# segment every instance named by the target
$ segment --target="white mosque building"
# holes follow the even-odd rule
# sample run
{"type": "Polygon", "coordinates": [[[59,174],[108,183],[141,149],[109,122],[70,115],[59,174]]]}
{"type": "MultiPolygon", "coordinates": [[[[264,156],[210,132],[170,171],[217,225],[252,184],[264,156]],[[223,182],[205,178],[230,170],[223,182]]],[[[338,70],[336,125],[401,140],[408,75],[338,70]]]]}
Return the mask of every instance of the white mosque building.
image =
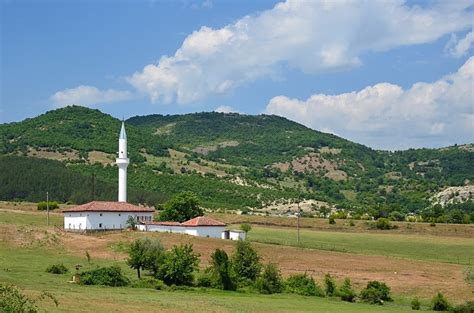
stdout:
{"type": "Polygon", "coordinates": [[[127,220],[131,217],[137,221],[139,231],[166,232],[180,233],[197,236],[237,240],[241,240],[245,239],[245,233],[240,231],[232,231],[226,230],[226,224],[206,216],[201,216],[182,223],[172,222],[157,222],[153,221],[153,213],[156,211],[152,208],[134,205],[127,202],[127,168],[130,162],[127,151],[127,139],[124,122],[122,122],[119,138],[119,145],[118,158],[115,160],[119,170],[118,181],[118,201],[94,201],[81,205],[63,210],[64,216],[64,229],[67,231],[75,231],[79,232],[103,230],[120,230],[128,227],[127,220]]]}

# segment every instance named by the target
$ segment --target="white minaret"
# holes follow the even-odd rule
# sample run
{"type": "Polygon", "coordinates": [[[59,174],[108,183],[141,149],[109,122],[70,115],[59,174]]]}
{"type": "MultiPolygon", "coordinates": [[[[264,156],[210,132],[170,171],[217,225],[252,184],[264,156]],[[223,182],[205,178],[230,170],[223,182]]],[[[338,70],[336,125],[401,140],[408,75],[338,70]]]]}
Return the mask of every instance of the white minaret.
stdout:
{"type": "Polygon", "coordinates": [[[129,158],[127,156],[127,141],[124,123],[123,121],[122,123],[121,129],[119,137],[119,145],[118,158],[116,159],[116,163],[119,167],[118,188],[118,202],[127,202],[127,168],[130,162],[129,158]]]}

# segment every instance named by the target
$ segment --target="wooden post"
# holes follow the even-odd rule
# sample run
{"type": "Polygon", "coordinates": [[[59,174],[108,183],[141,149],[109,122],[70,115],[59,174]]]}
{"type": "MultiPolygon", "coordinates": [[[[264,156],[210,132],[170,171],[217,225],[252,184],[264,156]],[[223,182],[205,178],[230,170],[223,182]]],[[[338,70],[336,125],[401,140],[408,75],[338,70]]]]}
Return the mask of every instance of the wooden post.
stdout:
{"type": "Polygon", "coordinates": [[[298,199],[297,207],[298,205],[297,220],[297,242],[299,246],[300,243],[300,203],[298,199]]]}

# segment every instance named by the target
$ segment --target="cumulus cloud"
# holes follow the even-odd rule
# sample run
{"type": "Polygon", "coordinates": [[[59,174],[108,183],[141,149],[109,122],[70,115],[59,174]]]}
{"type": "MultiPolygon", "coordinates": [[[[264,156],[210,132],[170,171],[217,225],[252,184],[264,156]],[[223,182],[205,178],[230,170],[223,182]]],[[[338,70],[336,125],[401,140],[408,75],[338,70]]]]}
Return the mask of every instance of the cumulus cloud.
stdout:
{"type": "Polygon", "coordinates": [[[456,143],[474,142],[474,57],[470,57],[456,72],[431,83],[418,82],[405,90],[400,86],[388,83],[381,83],[356,91],[336,95],[316,94],[305,100],[293,99],[283,96],[278,96],[271,99],[266,108],[266,113],[280,115],[299,122],[314,129],[326,130],[344,137],[376,148],[387,149],[403,149],[411,147],[433,146],[441,146],[456,143]]]}
{"type": "Polygon", "coordinates": [[[435,2],[425,7],[407,5],[402,1],[305,1],[289,0],[278,4],[273,8],[255,15],[246,16],[220,29],[203,27],[189,35],[173,56],[162,56],[156,63],[147,65],[141,70],[128,77],[128,81],[139,91],[149,96],[152,102],[156,101],[186,103],[195,102],[211,96],[222,94],[242,84],[264,77],[279,78],[284,68],[296,69],[308,73],[317,73],[351,68],[361,64],[361,57],[364,53],[384,51],[401,46],[431,42],[445,35],[463,30],[472,25],[472,13],[468,7],[473,3],[462,1],[443,1],[435,2]]]}
{"type": "Polygon", "coordinates": [[[63,90],[57,92],[50,97],[55,106],[60,107],[75,104],[87,106],[92,106],[98,104],[117,102],[128,100],[133,98],[133,94],[129,91],[123,91],[111,89],[101,90],[93,86],[82,85],[77,87],[63,90]]]}
{"type": "Polygon", "coordinates": [[[214,112],[223,113],[242,113],[230,106],[224,105],[222,105],[218,107],[214,110],[214,112]]]}
{"type": "Polygon", "coordinates": [[[474,43],[474,32],[472,31],[468,33],[467,33],[465,37],[459,40],[457,38],[456,34],[452,34],[450,41],[447,44],[445,48],[445,52],[454,57],[459,58],[467,54],[471,48],[474,43]]]}

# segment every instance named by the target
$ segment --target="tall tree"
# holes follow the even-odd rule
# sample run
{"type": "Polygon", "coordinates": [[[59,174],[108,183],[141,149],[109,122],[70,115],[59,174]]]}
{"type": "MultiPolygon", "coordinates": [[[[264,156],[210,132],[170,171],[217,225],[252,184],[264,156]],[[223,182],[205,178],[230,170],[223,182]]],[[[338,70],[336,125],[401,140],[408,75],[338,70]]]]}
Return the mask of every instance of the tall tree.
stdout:
{"type": "Polygon", "coordinates": [[[199,216],[203,215],[203,211],[199,204],[199,200],[196,194],[192,192],[181,192],[164,204],[164,209],[159,216],[159,220],[164,221],[170,221],[183,222],[193,218],[199,216]]]}

